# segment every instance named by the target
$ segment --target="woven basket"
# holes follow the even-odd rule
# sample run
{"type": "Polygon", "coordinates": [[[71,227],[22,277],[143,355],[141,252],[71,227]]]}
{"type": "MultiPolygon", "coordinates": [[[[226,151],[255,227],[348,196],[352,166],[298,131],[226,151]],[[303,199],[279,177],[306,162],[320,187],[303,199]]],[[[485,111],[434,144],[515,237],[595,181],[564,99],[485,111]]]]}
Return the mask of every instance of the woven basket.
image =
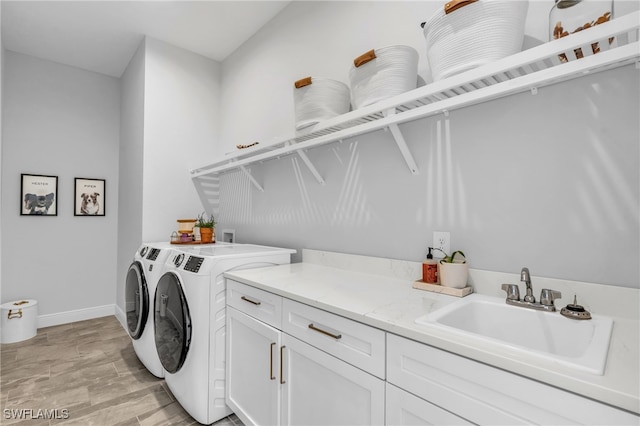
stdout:
{"type": "Polygon", "coordinates": [[[360,108],[416,88],[417,82],[418,52],[410,46],[396,45],[372,50],[356,58],[349,72],[351,91],[351,103],[354,109],[360,108]]]}
{"type": "Polygon", "coordinates": [[[316,124],[322,121],[348,112],[350,107],[350,94],[348,86],[341,82],[329,79],[308,77],[295,82],[294,87],[295,125],[297,131],[316,124]]]}
{"type": "Polygon", "coordinates": [[[528,8],[528,0],[455,0],[446,4],[444,9],[437,11],[428,21],[423,24],[427,47],[427,57],[434,81],[449,77],[503,58],[521,51],[524,35],[525,22],[528,8]]]}

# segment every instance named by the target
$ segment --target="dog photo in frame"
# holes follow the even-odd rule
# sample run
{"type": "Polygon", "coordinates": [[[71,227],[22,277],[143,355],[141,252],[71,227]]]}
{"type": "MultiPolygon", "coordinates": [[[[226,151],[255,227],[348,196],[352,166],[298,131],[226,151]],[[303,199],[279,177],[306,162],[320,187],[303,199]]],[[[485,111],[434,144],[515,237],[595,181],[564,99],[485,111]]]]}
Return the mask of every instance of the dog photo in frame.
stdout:
{"type": "Polygon", "coordinates": [[[58,177],[45,175],[21,174],[21,204],[20,215],[57,216],[58,186],[58,177]]]}
{"type": "Polygon", "coordinates": [[[75,216],[105,216],[105,197],[106,181],[102,179],[75,178],[74,213],[75,216]]]}

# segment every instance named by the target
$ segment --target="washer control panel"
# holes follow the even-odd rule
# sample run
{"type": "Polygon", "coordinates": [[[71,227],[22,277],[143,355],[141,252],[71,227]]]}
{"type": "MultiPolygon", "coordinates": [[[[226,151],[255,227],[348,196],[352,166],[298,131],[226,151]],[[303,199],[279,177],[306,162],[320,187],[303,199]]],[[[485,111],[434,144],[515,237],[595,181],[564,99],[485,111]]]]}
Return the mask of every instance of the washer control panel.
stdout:
{"type": "Polygon", "coordinates": [[[176,267],[180,267],[181,266],[185,256],[184,254],[180,253],[173,258],[173,262],[176,267]]]}
{"type": "Polygon", "coordinates": [[[149,260],[155,261],[157,258],[161,250],[156,248],[152,248],[146,258],[149,260]]]}
{"type": "Polygon", "coordinates": [[[204,258],[193,256],[189,256],[187,262],[184,267],[184,270],[187,271],[196,273],[200,271],[199,270],[204,260],[204,258]]]}

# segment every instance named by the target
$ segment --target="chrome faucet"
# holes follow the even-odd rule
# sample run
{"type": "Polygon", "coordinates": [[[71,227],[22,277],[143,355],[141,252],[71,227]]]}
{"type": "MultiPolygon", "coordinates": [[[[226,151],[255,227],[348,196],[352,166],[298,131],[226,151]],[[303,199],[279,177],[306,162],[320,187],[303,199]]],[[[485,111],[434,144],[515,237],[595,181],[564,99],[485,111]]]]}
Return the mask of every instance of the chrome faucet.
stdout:
{"type": "Polygon", "coordinates": [[[520,279],[521,282],[525,282],[526,288],[526,293],[523,299],[526,302],[535,303],[535,298],[533,295],[531,282],[530,273],[527,267],[523,267],[520,274],[521,278],[520,279]]]}
{"type": "Polygon", "coordinates": [[[522,300],[520,300],[520,295],[518,286],[515,284],[502,284],[502,288],[507,294],[506,303],[511,305],[552,312],[556,310],[554,303],[555,299],[561,298],[561,292],[548,289],[541,289],[540,303],[537,303],[533,294],[529,269],[525,267],[521,269],[521,281],[525,283],[526,287],[526,293],[522,300]]]}

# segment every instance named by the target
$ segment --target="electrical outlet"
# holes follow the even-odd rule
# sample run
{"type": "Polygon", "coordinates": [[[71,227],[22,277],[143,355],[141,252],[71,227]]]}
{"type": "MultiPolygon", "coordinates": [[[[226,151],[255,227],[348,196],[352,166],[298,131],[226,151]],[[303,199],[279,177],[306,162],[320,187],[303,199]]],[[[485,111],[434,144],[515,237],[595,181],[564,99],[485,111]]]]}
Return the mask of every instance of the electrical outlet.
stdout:
{"type": "MultiPolygon", "coordinates": [[[[433,234],[433,247],[443,251],[448,255],[450,255],[450,232],[434,231],[433,234]]],[[[444,257],[443,253],[435,251],[435,257],[444,257]]]]}

